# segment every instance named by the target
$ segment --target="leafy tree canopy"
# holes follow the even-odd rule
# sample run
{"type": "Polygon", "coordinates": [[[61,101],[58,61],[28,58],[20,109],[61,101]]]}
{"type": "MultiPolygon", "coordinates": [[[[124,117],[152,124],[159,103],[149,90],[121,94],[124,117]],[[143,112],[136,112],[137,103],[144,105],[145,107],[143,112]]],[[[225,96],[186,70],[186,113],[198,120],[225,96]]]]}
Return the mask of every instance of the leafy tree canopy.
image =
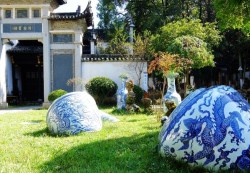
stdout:
{"type": "Polygon", "coordinates": [[[175,39],[178,37],[187,35],[196,37],[207,43],[207,47],[210,51],[211,50],[213,46],[217,46],[219,43],[221,39],[220,32],[216,28],[216,24],[214,23],[206,23],[203,25],[199,19],[193,20],[182,19],[182,20],[175,21],[167,24],[165,26],[161,27],[160,32],[152,37],[152,45],[155,51],[166,51],[170,45],[173,41],[175,39]]]}
{"type": "Polygon", "coordinates": [[[192,68],[196,68],[197,69],[202,68],[206,66],[214,66],[214,60],[213,62],[214,57],[207,47],[207,45],[205,42],[198,38],[193,36],[180,36],[182,37],[177,37],[168,48],[168,52],[174,53],[179,55],[181,57],[192,60],[193,64],[192,63],[192,68]]]}
{"type": "Polygon", "coordinates": [[[250,34],[250,17],[249,13],[250,5],[250,1],[248,0],[226,0],[228,1],[222,0],[214,0],[213,3],[215,8],[216,14],[216,16],[219,22],[219,25],[223,31],[224,30],[229,28],[238,29],[242,29],[245,33],[250,34]]]}
{"type": "Polygon", "coordinates": [[[125,55],[129,54],[129,48],[130,44],[127,42],[128,38],[128,35],[125,30],[124,25],[118,26],[119,25],[114,25],[114,31],[113,33],[109,32],[110,35],[108,36],[111,38],[107,47],[105,48],[99,47],[100,51],[100,53],[109,54],[114,54],[125,55]]]}

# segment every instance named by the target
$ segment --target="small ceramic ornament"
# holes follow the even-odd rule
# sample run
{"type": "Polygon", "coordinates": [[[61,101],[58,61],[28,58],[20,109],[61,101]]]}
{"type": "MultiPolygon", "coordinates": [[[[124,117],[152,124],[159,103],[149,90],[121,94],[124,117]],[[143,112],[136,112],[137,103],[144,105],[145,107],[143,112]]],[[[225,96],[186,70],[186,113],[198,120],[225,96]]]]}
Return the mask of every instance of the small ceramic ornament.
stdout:
{"type": "Polygon", "coordinates": [[[165,123],[160,133],[159,138],[160,142],[159,147],[159,151],[164,157],[169,155],[178,159],[183,160],[193,165],[200,165],[217,170],[226,169],[250,171],[250,106],[246,100],[235,90],[228,86],[215,86],[207,89],[203,88],[195,91],[185,98],[179,106],[177,106],[165,123]]]}

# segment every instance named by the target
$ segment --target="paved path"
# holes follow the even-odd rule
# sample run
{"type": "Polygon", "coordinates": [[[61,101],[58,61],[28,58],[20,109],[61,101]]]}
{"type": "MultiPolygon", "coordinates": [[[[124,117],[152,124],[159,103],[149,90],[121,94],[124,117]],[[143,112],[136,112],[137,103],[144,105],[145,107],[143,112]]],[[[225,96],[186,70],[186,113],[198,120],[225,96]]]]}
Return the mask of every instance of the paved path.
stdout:
{"type": "Polygon", "coordinates": [[[23,106],[21,107],[12,108],[4,109],[0,109],[0,115],[3,114],[7,113],[11,113],[25,111],[34,110],[42,107],[40,106],[23,106]]]}

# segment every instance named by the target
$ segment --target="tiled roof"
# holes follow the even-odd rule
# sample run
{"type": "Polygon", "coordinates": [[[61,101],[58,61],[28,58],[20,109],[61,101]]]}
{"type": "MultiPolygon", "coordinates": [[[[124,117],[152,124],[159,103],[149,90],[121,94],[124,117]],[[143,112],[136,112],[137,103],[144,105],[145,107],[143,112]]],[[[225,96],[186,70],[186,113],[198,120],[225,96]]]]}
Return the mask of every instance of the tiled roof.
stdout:
{"type": "Polygon", "coordinates": [[[72,20],[81,19],[85,18],[87,25],[88,26],[92,26],[93,22],[93,12],[92,14],[91,9],[90,2],[89,2],[85,10],[81,13],[76,12],[62,13],[51,13],[49,19],[52,20],[72,20]]]}
{"type": "Polygon", "coordinates": [[[58,4],[61,5],[68,3],[67,2],[67,0],[57,0],[58,4]]]}
{"type": "Polygon", "coordinates": [[[137,56],[127,55],[121,55],[105,54],[83,54],[82,57],[82,62],[86,62],[107,61],[112,61],[110,62],[119,61],[146,61],[146,60],[142,58],[137,56]]]}
{"type": "Polygon", "coordinates": [[[43,48],[42,43],[41,43],[34,41],[19,41],[19,43],[14,47],[8,50],[7,49],[7,53],[12,54],[19,54],[23,53],[36,54],[43,54],[43,48]]]}
{"type": "Polygon", "coordinates": [[[7,53],[13,54],[18,53],[18,54],[23,53],[27,53],[34,54],[38,53],[39,54],[43,54],[43,47],[41,46],[17,46],[19,45],[15,46],[14,48],[7,50],[7,53]]]}

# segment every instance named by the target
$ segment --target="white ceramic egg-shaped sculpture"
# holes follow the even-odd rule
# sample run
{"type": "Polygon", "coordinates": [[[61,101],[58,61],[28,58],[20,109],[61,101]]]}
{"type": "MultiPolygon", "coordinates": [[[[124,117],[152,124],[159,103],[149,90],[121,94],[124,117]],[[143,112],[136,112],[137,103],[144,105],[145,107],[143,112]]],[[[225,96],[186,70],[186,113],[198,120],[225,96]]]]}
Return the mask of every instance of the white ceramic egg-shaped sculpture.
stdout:
{"type": "Polygon", "coordinates": [[[56,135],[67,134],[67,135],[76,134],[83,131],[98,131],[102,129],[102,119],[100,115],[100,112],[93,97],[86,92],[72,92],[62,96],[54,101],[50,107],[47,114],[47,120],[46,118],[48,128],[51,133],[56,135]]]}
{"type": "Polygon", "coordinates": [[[182,102],[172,113],[169,118],[164,124],[159,136],[160,143],[159,147],[161,155],[165,156],[169,155],[173,156],[177,159],[183,160],[191,164],[203,165],[208,168],[212,168],[216,170],[224,169],[241,170],[250,171],[250,106],[248,103],[237,91],[230,87],[226,86],[217,86],[206,89],[199,89],[192,93],[186,98],[182,102]]]}

